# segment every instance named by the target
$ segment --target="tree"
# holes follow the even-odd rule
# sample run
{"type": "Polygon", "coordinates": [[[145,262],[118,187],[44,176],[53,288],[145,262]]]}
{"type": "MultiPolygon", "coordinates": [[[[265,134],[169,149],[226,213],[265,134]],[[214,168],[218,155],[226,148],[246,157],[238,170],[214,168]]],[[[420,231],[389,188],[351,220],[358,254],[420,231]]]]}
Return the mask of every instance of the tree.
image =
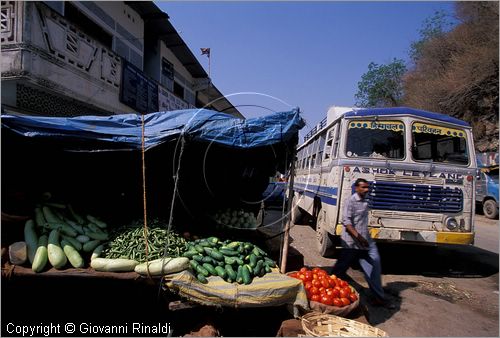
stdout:
{"type": "Polygon", "coordinates": [[[432,17],[425,19],[419,32],[420,37],[419,40],[412,42],[410,46],[409,55],[413,62],[417,62],[421,56],[423,47],[427,42],[434,38],[440,37],[451,27],[451,23],[448,21],[447,16],[445,12],[441,10],[442,11],[436,11],[432,17]]]}
{"type": "Polygon", "coordinates": [[[356,100],[356,105],[360,107],[369,107],[396,106],[400,105],[403,97],[403,83],[402,79],[407,69],[403,60],[394,58],[390,63],[379,65],[373,62],[368,65],[368,71],[362,75],[361,81],[358,84],[358,91],[355,96],[356,100]]]}
{"type": "Polygon", "coordinates": [[[438,34],[423,42],[419,47],[419,54],[414,66],[404,77],[404,104],[418,108],[439,112],[460,118],[470,123],[473,128],[476,149],[480,151],[498,151],[499,53],[499,31],[498,2],[463,2],[455,3],[455,13],[460,23],[449,31],[438,34]]]}

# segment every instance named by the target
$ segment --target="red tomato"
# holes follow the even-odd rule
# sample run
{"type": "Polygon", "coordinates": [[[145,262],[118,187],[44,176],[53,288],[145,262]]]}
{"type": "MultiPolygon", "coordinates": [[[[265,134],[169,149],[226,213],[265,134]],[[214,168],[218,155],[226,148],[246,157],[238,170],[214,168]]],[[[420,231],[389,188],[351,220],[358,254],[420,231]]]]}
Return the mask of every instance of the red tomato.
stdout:
{"type": "Polygon", "coordinates": [[[325,288],[329,288],[330,286],[330,284],[326,278],[321,278],[320,281],[323,287],[325,288]]]}
{"type": "Polygon", "coordinates": [[[298,275],[298,279],[303,280],[301,281],[305,281],[305,275],[301,273],[299,274],[298,275]]]}
{"type": "Polygon", "coordinates": [[[340,299],[342,302],[344,306],[346,306],[350,304],[351,303],[349,299],[347,298],[340,298],[340,299]]]}
{"type": "Polygon", "coordinates": [[[299,270],[301,273],[304,273],[309,270],[305,267],[303,267],[299,270]]]}
{"type": "Polygon", "coordinates": [[[333,289],[331,288],[326,288],[325,293],[326,291],[327,295],[332,296],[333,294],[333,289]]]}
{"type": "Polygon", "coordinates": [[[335,285],[340,288],[341,286],[341,281],[338,279],[335,280],[335,285]]]}
{"type": "Polygon", "coordinates": [[[348,296],[350,294],[352,293],[351,290],[351,289],[348,285],[347,287],[342,288],[348,296]]]}
{"type": "Polygon", "coordinates": [[[296,278],[298,277],[296,272],[295,272],[288,274],[289,277],[296,278]]]}
{"type": "Polygon", "coordinates": [[[324,277],[328,276],[327,272],[323,270],[319,270],[317,273],[319,277],[324,277]]]}
{"type": "Polygon", "coordinates": [[[342,301],[338,298],[334,298],[333,301],[333,305],[338,307],[342,307],[343,305],[342,301]]]}
{"type": "Polygon", "coordinates": [[[314,280],[318,279],[318,274],[317,273],[313,273],[313,278],[314,280]]]}
{"type": "Polygon", "coordinates": [[[338,297],[343,298],[348,297],[348,293],[347,295],[344,289],[341,289],[339,294],[340,296],[338,297]]]}
{"type": "Polygon", "coordinates": [[[332,295],[334,298],[338,298],[340,297],[340,293],[338,289],[333,289],[332,291],[332,295]]]}
{"type": "Polygon", "coordinates": [[[326,288],[322,287],[319,287],[319,291],[321,295],[322,294],[326,293],[326,288]]]}
{"type": "Polygon", "coordinates": [[[316,295],[312,295],[311,300],[316,302],[320,302],[321,298],[320,295],[314,294],[316,295]]]}
{"type": "Polygon", "coordinates": [[[313,286],[311,282],[305,282],[304,285],[304,287],[306,291],[308,290],[313,286]]]}
{"type": "Polygon", "coordinates": [[[334,290],[336,290],[340,291],[342,289],[338,286],[336,286],[335,285],[334,290]]]}
{"type": "Polygon", "coordinates": [[[320,270],[322,270],[320,268],[316,267],[311,270],[315,273],[316,273],[320,270]]]}
{"type": "Polygon", "coordinates": [[[312,295],[316,295],[318,294],[319,296],[319,289],[316,287],[314,286],[310,288],[309,291],[312,295]]]}
{"type": "Polygon", "coordinates": [[[330,276],[331,279],[336,280],[337,278],[337,276],[333,274],[330,276]]]}
{"type": "Polygon", "coordinates": [[[321,303],[325,304],[326,305],[332,305],[333,303],[333,302],[332,298],[326,295],[325,295],[321,297],[321,303]]]}
{"type": "Polygon", "coordinates": [[[343,288],[348,286],[348,283],[345,281],[341,281],[341,285],[339,285],[343,288]]]}
{"type": "Polygon", "coordinates": [[[355,293],[351,293],[349,296],[349,298],[351,302],[355,302],[358,298],[356,294],[355,293]]]}
{"type": "Polygon", "coordinates": [[[311,271],[307,271],[303,274],[305,275],[305,279],[308,281],[312,281],[313,277],[313,273],[311,271]]]}
{"type": "Polygon", "coordinates": [[[317,287],[318,288],[322,286],[321,282],[319,280],[315,279],[312,281],[313,286],[317,287]]]}

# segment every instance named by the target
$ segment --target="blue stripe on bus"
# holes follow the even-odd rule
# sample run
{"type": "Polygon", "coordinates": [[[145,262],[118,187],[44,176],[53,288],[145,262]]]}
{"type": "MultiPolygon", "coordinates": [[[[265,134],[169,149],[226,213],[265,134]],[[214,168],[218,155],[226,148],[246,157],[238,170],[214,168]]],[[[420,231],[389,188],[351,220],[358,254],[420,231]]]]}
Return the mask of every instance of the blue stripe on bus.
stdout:
{"type": "MultiPolygon", "coordinates": [[[[335,206],[336,204],[337,206],[337,198],[330,197],[322,195],[320,195],[321,197],[321,202],[323,202],[327,204],[335,206]]],[[[301,190],[303,191],[299,191],[299,194],[303,194],[311,198],[318,196],[318,194],[305,190],[301,190]]]]}
{"type": "Polygon", "coordinates": [[[304,190],[307,188],[308,191],[313,191],[328,195],[337,195],[338,191],[338,187],[332,187],[320,186],[309,184],[297,183],[293,186],[299,189],[304,190]]]}
{"type": "Polygon", "coordinates": [[[338,191],[338,187],[323,187],[314,185],[306,184],[308,185],[302,184],[295,184],[294,187],[298,192],[303,194],[311,198],[318,196],[320,196],[322,202],[331,205],[337,205],[337,200],[336,196],[338,191]],[[304,188],[307,186],[307,189],[304,188]]]}

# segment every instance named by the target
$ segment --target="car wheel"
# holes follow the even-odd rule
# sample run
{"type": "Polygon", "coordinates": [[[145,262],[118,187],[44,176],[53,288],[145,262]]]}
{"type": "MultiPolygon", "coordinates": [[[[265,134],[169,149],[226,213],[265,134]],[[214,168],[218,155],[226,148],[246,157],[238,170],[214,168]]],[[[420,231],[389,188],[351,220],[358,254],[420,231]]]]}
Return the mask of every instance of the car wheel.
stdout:
{"type": "Polygon", "coordinates": [[[492,219],[496,219],[497,218],[499,213],[498,206],[497,202],[491,199],[487,200],[483,203],[483,209],[484,215],[488,218],[492,219]]]}

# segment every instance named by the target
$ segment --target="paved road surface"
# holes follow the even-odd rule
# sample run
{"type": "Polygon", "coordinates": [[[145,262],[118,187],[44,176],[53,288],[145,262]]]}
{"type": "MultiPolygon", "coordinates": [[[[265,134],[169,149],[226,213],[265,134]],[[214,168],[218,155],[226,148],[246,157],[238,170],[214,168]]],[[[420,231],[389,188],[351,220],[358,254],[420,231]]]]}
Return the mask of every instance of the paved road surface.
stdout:
{"type": "Polygon", "coordinates": [[[499,220],[492,220],[480,215],[476,215],[475,232],[476,230],[475,241],[475,246],[492,252],[499,253],[499,220]]]}
{"type": "MultiPolygon", "coordinates": [[[[498,244],[499,240],[498,221],[489,220],[482,216],[477,215],[476,224],[476,246],[442,246],[437,248],[426,246],[403,244],[378,244],[382,261],[384,289],[389,300],[396,305],[396,310],[389,310],[368,306],[370,317],[370,323],[388,332],[390,336],[499,336],[499,283],[498,276],[499,267],[498,244]]],[[[294,226],[291,230],[291,246],[289,256],[288,270],[296,270],[302,265],[330,268],[335,264],[335,256],[327,258],[319,257],[316,250],[315,230],[308,226],[294,226]]],[[[362,303],[370,293],[360,270],[355,268],[348,271],[350,282],[361,294],[362,303]]],[[[267,215],[267,222],[279,217],[279,212],[274,211],[267,215]]],[[[275,248],[280,244],[277,238],[272,243],[275,248]]],[[[270,231],[275,232],[280,226],[275,225],[270,231]]]]}

